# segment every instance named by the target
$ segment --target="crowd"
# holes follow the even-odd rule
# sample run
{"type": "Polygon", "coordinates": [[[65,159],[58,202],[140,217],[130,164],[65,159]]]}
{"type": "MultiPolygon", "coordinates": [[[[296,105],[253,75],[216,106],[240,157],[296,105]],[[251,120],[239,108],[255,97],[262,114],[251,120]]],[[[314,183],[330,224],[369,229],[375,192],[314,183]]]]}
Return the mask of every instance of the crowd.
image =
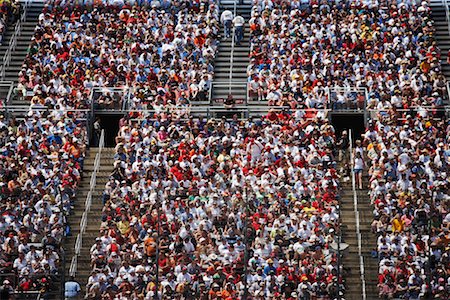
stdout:
{"type": "Polygon", "coordinates": [[[440,52],[435,39],[435,31],[427,2],[413,1],[314,1],[306,5],[303,1],[278,1],[256,0],[249,23],[251,33],[250,52],[251,61],[248,70],[249,91],[253,99],[264,100],[270,105],[310,108],[359,109],[364,105],[362,97],[348,97],[338,90],[357,88],[367,89],[369,93],[368,108],[375,109],[394,107],[405,108],[422,105],[431,106],[441,106],[446,94],[445,79],[441,73],[440,52]],[[338,95],[330,97],[333,93],[338,95]]]}
{"type": "Polygon", "coordinates": [[[104,207],[101,214],[100,234],[91,249],[92,273],[87,282],[88,298],[152,297],[158,291],[162,299],[235,299],[247,292],[253,299],[292,299],[314,297],[325,299],[337,296],[338,284],[337,256],[331,247],[339,231],[338,211],[339,181],[335,168],[335,132],[326,119],[317,118],[312,121],[290,115],[286,112],[277,113],[273,111],[261,120],[239,121],[236,117],[232,121],[198,118],[182,122],[172,118],[144,117],[139,119],[123,118],[117,139],[114,168],[103,194],[104,207]]]}
{"type": "MultiPolygon", "coordinates": [[[[115,147],[114,170],[104,188],[100,232],[90,251],[92,272],[86,286],[88,299],[104,299],[153,297],[156,293],[163,299],[236,299],[247,294],[256,299],[335,299],[344,284],[333,246],[339,233],[339,179],[335,156],[346,147],[337,144],[334,129],[322,115],[310,116],[272,111],[260,120],[190,119],[181,122],[178,117],[188,114],[191,101],[205,101],[211,84],[219,30],[219,8],[214,1],[115,1],[102,5],[57,0],[46,3],[19,77],[20,92],[32,91],[31,108],[49,106],[52,113],[31,112],[22,120],[0,118],[0,272],[15,274],[2,285],[15,290],[51,290],[60,275],[60,243],[68,231],[65,218],[69,215],[82,171],[86,139],[85,124],[65,108],[90,108],[89,97],[94,90],[95,107],[114,108],[155,109],[153,116],[129,115],[121,120],[115,147]]],[[[315,2],[255,0],[249,24],[252,36],[248,77],[250,95],[271,105],[298,108],[362,109],[365,98],[351,89],[368,90],[367,108],[380,110],[377,119],[370,122],[362,141],[356,142],[358,188],[363,189],[364,174],[369,173],[369,195],[374,207],[373,231],[377,234],[380,297],[413,299],[429,297],[445,299],[450,297],[449,173],[450,151],[448,146],[449,124],[424,110],[399,118],[396,109],[442,105],[446,92],[429,8],[426,2],[402,1],[319,1],[315,2]]],[[[2,13],[10,7],[3,2],[2,13]]]]}
{"type": "Polygon", "coordinates": [[[20,18],[20,10],[21,8],[19,0],[13,0],[15,1],[7,0],[3,0],[1,1],[0,2],[0,46],[3,42],[4,34],[5,34],[7,27],[8,23],[13,23],[20,18]]]}
{"type": "Polygon", "coordinates": [[[45,293],[58,288],[61,260],[60,245],[64,236],[69,233],[66,224],[66,217],[70,212],[78,184],[80,180],[86,141],[84,126],[76,117],[63,112],[42,113],[30,111],[22,121],[0,115],[0,266],[2,289],[21,291],[30,291],[37,290],[45,293]]]}
{"type": "Polygon", "coordinates": [[[412,113],[401,117],[393,112],[385,114],[380,114],[378,119],[369,122],[363,141],[357,141],[359,160],[363,156],[366,163],[359,163],[361,170],[368,171],[371,202],[374,206],[374,220],[371,228],[377,235],[377,252],[379,260],[379,287],[380,297],[384,299],[446,299],[450,297],[450,235],[449,231],[450,217],[450,198],[448,177],[450,158],[449,139],[450,127],[444,118],[436,118],[426,113],[412,113]]]}
{"type": "Polygon", "coordinates": [[[63,107],[76,108],[90,107],[88,101],[92,89],[99,91],[96,96],[94,106],[106,108],[117,108],[123,105],[122,101],[129,101],[128,106],[133,109],[152,108],[159,111],[165,108],[185,108],[192,101],[206,100],[213,74],[213,62],[217,48],[218,22],[219,9],[213,0],[189,1],[153,1],[144,6],[137,2],[132,4],[115,2],[110,4],[89,6],[79,6],[76,0],[62,2],[52,1],[44,7],[24,64],[19,76],[19,89],[24,95],[26,91],[33,91],[32,103],[53,107],[57,104],[63,107]],[[123,88],[130,92],[123,95],[123,88]]]}

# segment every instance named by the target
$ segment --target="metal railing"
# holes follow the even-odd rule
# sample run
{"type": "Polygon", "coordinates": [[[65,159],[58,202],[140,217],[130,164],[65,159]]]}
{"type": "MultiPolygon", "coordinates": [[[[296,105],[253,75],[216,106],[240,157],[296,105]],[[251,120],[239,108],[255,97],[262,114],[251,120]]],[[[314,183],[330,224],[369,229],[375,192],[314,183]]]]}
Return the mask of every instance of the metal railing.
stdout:
{"type": "MultiPolygon", "coordinates": [[[[264,116],[271,111],[284,111],[290,114],[303,113],[313,116],[319,114],[323,117],[327,117],[330,113],[335,112],[331,109],[312,109],[308,108],[302,109],[292,108],[288,106],[269,106],[262,104],[249,106],[236,104],[233,108],[229,109],[221,107],[203,106],[177,107],[165,107],[161,112],[154,109],[113,109],[101,112],[104,114],[121,114],[140,115],[157,114],[162,112],[167,113],[173,113],[179,111],[188,111],[186,118],[190,115],[194,116],[213,117],[216,112],[235,112],[248,111],[247,117],[255,117],[264,116]]],[[[369,113],[371,118],[377,118],[377,114],[389,113],[389,111],[395,111],[397,116],[401,118],[409,113],[412,116],[422,111],[431,114],[439,112],[444,113],[450,117],[450,106],[444,106],[439,108],[428,106],[424,106],[418,107],[414,106],[406,109],[365,109],[366,112],[369,113]]],[[[53,110],[47,107],[13,106],[0,107],[0,112],[5,111],[17,117],[24,116],[30,111],[37,111],[42,114],[51,113],[53,110]]],[[[74,109],[65,111],[75,116],[77,120],[86,121],[91,117],[91,111],[87,109],[74,109]]],[[[358,112],[361,113],[361,111],[348,110],[348,113],[358,112]]]]}
{"type": "Polygon", "coordinates": [[[448,1],[447,0],[443,0],[441,1],[442,3],[443,8],[444,6],[446,17],[446,21],[448,29],[449,35],[450,33],[450,17],[448,1]]]}
{"type": "MultiPolygon", "coordinates": [[[[449,103],[450,101],[450,83],[448,80],[446,83],[446,87],[448,99],[449,103]]],[[[447,22],[449,25],[450,27],[450,24],[448,20],[447,21],[447,22]]],[[[446,10],[448,11],[447,7],[446,10]]],[[[450,34],[450,29],[449,32],[450,34]]]]}
{"type": "Polygon", "coordinates": [[[329,88],[328,92],[328,96],[329,108],[335,110],[364,110],[367,105],[368,93],[367,88],[349,87],[342,87],[337,86],[329,88]],[[343,102],[338,99],[339,95],[343,98],[343,102]]]}
{"type": "Polygon", "coordinates": [[[32,0],[28,0],[21,2],[21,6],[22,12],[19,19],[17,21],[14,30],[14,32],[10,38],[10,41],[7,50],[6,50],[2,60],[2,64],[0,67],[0,80],[4,80],[6,74],[6,70],[9,66],[11,61],[12,53],[15,51],[17,44],[18,37],[20,36],[22,27],[22,23],[26,21],[27,9],[32,2],[32,0]]]}
{"type": "Polygon", "coordinates": [[[23,299],[32,300],[38,300],[42,299],[43,296],[41,291],[16,291],[14,292],[15,298],[13,299],[20,299],[25,300],[23,299]]]}
{"type": "MultiPolygon", "coordinates": [[[[213,82],[209,90],[209,103],[212,103],[212,91],[214,87],[228,87],[228,94],[231,94],[232,86],[233,88],[234,84],[232,84],[233,73],[234,59],[235,39],[236,28],[235,28],[232,23],[233,28],[231,34],[232,38],[231,43],[231,47],[229,63],[229,67],[228,84],[224,82],[213,82]]],[[[237,9],[237,1],[233,1],[232,3],[225,3],[228,4],[232,4],[233,6],[233,17],[236,17],[237,9]]]]}
{"type": "Polygon", "coordinates": [[[14,89],[14,82],[12,81],[0,81],[0,104],[1,108],[7,107],[9,104],[10,99],[14,89]]]}
{"type": "MultiPolygon", "coordinates": [[[[230,60],[229,79],[229,88],[228,93],[231,94],[231,86],[233,74],[234,55],[235,41],[235,35],[236,29],[233,25],[232,38],[232,44],[230,56],[230,60]]],[[[233,16],[235,19],[236,15],[236,2],[234,2],[233,5],[233,16]]]]}
{"type": "Polygon", "coordinates": [[[77,236],[74,248],[74,255],[72,258],[70,266],[69,271],[70,276],[76,276],[78,264],[78,256],[80,255],[83,242],[83,236],[87,227],[88,217],[92,203],[92,195],[94,191],[96,184],[96,177],[100,167],[101,155],[102,149],[104,148],[105,138],[105,133],[102,129],[99,144],[98,151],[95,157],[94,164],[94,168],[90,180],[90,186],[89,191],[86,198],[85,205],[85,210],[83,213],[80,223],[80,231],[77,236]]]}
{"type": "Polygon", "coordinates": [[[358,245],[358,253],[360,260],[360,274],[362,290],[362,300],[366,300],[366,284],[365,277],[364,258],[362,252],[362,241],[360,227],[360,217],[358,209],[358,198],[356,188],[356,181],[354,169],[353,141],[352,132],[351,128],[349,131],[350,153],[351,166],[352,182],[353,197],[356,228],[356,233],[358,245]]]}
{"type": "Polygon", "coordinates": [[[94,112],[94,110],[122,110],[128,106],[131,95],[131,91],[135,89],[131,89],[127,86],[122,86],[120,87],[91,87],[90,100],[91,108],[94,112]]]}
{"type": "MultiPolygon", "coordinates": [[[[213,82],[211,83],[211,87],[209,91],[209,96],[208,103],[204,103],[207,104],[214,104],[214,102],[224,102],[226,98],[220,97],[214,97],[213,94],[213,89],[218,88],[227,88],[228,86],[228,94],[231,94],[231,88],[238,88],[244,90],[244,92],[237,95],[233,95],[234,99],[235,100],[237,105],[247,104],[248,94],[248,86],[246,82],[231,82],[231,81],[227,83],[225,82],[213,82]],[[243,98],[239,97],[239,95],[243,95],[243,98]]],[[[192,103],[197,104],[197,102],[192,103]]],[[[203,103],[198,103],[198,104],[202,104],[203,103]]]]}

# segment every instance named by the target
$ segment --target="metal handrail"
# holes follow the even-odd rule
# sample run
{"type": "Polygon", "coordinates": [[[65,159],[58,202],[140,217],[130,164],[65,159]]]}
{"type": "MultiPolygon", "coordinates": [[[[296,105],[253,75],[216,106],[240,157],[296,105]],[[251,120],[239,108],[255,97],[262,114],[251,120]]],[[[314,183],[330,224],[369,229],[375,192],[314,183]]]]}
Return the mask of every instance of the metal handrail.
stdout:
{"type": "Polygon", "coordinates": [[[2,60],[2,65],[0,69],[0,80],[4,80],[6,74],[6,70],[8,66],[9,67],[13,51],[15,51],[17,44],[18,37],[20,36],[22,27],[22,23],[26,21],[27,9],[32,2],[32,0],[26,0],[22,8],[22,12],[20,17],[17,21],[15,26],[13,35],[11,36],[10,41],[8,47],[8,49],[6,50],[2,60]]]}
{"type": "Polygon", "coordinates": [[[5,101],[6,106],[7,105],[10,105],[11,101],[11,98],[13,94],[14,88],[14,83],[12,80],[10,83],[10,87],[8,91],[7,97],[5,101]]]}
{"type": "Polygon", "coordinates": [[[244,102],[247,103],[248,93],[248,87],[246,82],[229,82],[219,81],[215,81],[211,83],[211,89],[210,87],[209,94],[208,103],[213,104],[213,99],[212,90],[215,88],[220,87],[224,88],[227,87],[229,88],[229,92],[230,94],[230,89],[233,87],[243,88],[246,89],[246,97],[244,97],[244,102]]]}
{"type": "MultiPolygon", "coordinates": [[[[231,94],[231,85],[233,74],[234,55],[235,39],[235,35],[236,29],[233,25],[232,40],[232,44],[230,56],[230,60],[229,77],[229,87],[228,94],[231,94]]],[[[233,16],[235,19],[236,15],[236,2],[234,2],[233,5],[233,16]]]]}
{"type": "Polygon", "coordinates": [[[362,300],[366,300],[366,286],[365,275],[364,262],[364,258],[362,254],[362,243],[360,227],[360,216],[358,210],[358,201],[356,189],[356,181],[354,169],[353,141],[352,132],[349,128],[349,141],[351,166],[352,182],[352,187],[354,198],[353,196],[354,204],[354,208],[356,227],[356,232],[358,244],[358,254],[360,258],[360,275],[362,287],[362,300]]]}
{"type": "MultiPolygon", "coordinates": [[[[122,85],[124,86],[109,87],[105,86],[95,86],[90,88],[90,91],[89,100],[92,112],[94,111],[97,104],[96,103],[96,99],[94,99],[97,93],[103,94],[104,93],[117,94],[115,93],[121,92],[122,94],[120,97],[122,102],[119,107],[123,110],[124,109],[129,106],[129,102],[131,98],[131,93],[134,92],[134,88],[131,87],[127,85],[122,85]]],[[[106,110],[111,110],[111,108],[107,108],[106,110]]]]}
{"type": "MultiPolygon", "coordinates": [[[[363,108],[358,109],[359,111],[363,110],[367,107],[368,97],[368,89],[365,87],[355,87],[345,86],[343,87],[339,86],[336,86],[328,88],[328,105],[330,105],[332,109],[335,102],[331,97],[333,92],[353,93],[362,94],[364,95],[364,99],[363,108]]],[[[344,108],[345,109],[336,109],[339,110],[348,110],[344,108]]]]}
{"type": "Polygon", "coordinates": [[[448,101],[450,101],[450,83],[448,80],[446,83],[447,94],[448,96],[448,101]]]}
{"type": "Polygon", "coordinates": [[[445,10],[446,18],[447,25],[449,34],[450,34],[450,17],[448,1],[446,0],[442,0],[442,4],[445,10]]]}
{"type": "MultiPolygon", "coordinates": [[[[253,113],[266,113],[270,111],[279,111],[286,110],[291,113],[299,111],[310,112],[312,111],[326,113],[332,112],[333,110],[326,108],[317,109],[305,108],[292,108],[288,106],[269,106],[262,104],[249,106],[244,104],[242,105],[237,105],[233,108],[236,110],[249,110],[253,113]]],[[[7,111],[11,113],[25,114],[31,111],[37,111],[41,112],[52,111],[47,107],[35,107],[37,108],[26,106],[12,106],[8,106],[0,107],[0,112],[7,111]]],[[[421,110],[437,112],[439,111],[450,112],[450,105],[446,105],[441,107],[423,106],[412,106],[409,108],[395,109],[396,112],[401,113],[417,112],[421,110]]],[[[207,116],[211,110],[221,110],[219,109],[227,110],[220,107],[192,106],[190,108],[191,114],[199,114],[203,113],[207,116]]],[[[120,109],[110,110],[104,112],[121,113],[142,113],[140,114],[156,113],[156,110],[152,109],[135,109],[129,108],[124,110],[120,109]]],[[[91,112],[89,109],[69,109],[65,112],[84,114],[91,112]]],[[[183,107],[173,107],[164,109],[165,112],[187,110],[183,107]]],[[[385,112],[390,110],[388,109],[365,109],[365,111],[374,113],[379,112],[385,112]]],[[[361,113],[361,110],[350,110],[338,111],[339,112],[346,112],[350,113],[354,112],[361,113]]],[[[79,118],[81,121],[87,118],[79,118]]]]}
{"type": "Polygon", "coordinates": [[[71,261],[71,264],[69,269],[69,273],[71,276],[75,276],[77,272],[77,265],[78,261],[77,256],[80,255],[83,242],[83,236],[85,232],[87,226],[88,220],[88,215],[90,211],[92,203],[92,195],[95,188],[96,182],[96,177],[100,167],[101,153],[104,147],[105,133],[103,129],[101,132],[98,150],[98,152],[95,157],[94,164],[94,169],[91,176],[90,181],[90,187],[85,202],[85,210],[82,215],[80,222],[80,230],[77,236],[76,241],[74,247],[74,255],[71,261]]]}

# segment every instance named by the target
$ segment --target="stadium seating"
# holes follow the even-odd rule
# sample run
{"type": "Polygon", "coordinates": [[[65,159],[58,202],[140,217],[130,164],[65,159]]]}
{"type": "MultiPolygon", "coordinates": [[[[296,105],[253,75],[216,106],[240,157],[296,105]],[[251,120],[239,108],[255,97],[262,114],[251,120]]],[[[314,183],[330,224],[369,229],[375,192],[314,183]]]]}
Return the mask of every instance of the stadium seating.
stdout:
{"type": "Polygon", "coordinates": [[[1,220],[0,239],[1,243],[0,256],[2,273],[12,275],[3,279],[8,279],[12,287],[20,291],[38,290],[44,292],[60,288],[55,282],[61,280],[61,258],[59,252],[63,237],[67,234],[66,216],[70,213],[78,183],[81,176],[86,140],[85,124],[78,121],[77,116],[55,111],[45,116],[37,112],[30,112],[24,120],[7,119],[0,115],[0,180],[1,220]]]}
{"type": "MultiPolygon", "coordinates": [[[[45,5],[19,75],[18,92],[30,101],[30,112],[21,119],[0,113],[0,290],[48,292],[59,288],[63,266],[61,246],[71,227],[66,225],[80,184],[90,127],[80,109],[130,111],[120,120],[113,160],[113,169],[101,197],[99,232],[90,248],[77,239],[90,255],[89,278],[84,284],[88,299],[153,299],[157,292],[161,299],[324,299],[336,299],[346,289],[345,270],[336,249],[343,229],[342,220],[349,215],[341,198],[344,193],[340,178],[350,181],[350,165],[341,162],[348,156],[325,112],[319,109],[346,110],[367,110],[370,120],[362,139],[356,142],[353,165],[357,181],[354,196],[371,200],[374,218],[370,226],[378,242],[371,261],[377,265],[379,297],[385,299],[450,298],[448,179],[450,152],[447,139],[450,129],[442,111],[448,93],[428,3],[409,1],[254,1],[250,21],[250,62],[247,71],[250,98],[272,107],[266,115],[253,119],[192,117],[190,104],[206,102],[211,88],[220,35],[219,6],[215,0],[181,1],[103,1],[49,0],[45,5]]],[[[0,13],[0,41],[7,22],[14,21],[18,3],[4,1],[0,13]]],[[[347,272],[363,283],[363,267],[347,272]]],[[[349,255],[358,255],[358,266],[364,265],[361,245],[349,255]]],[[[95,201],[99,183],[87,193],[95,201]]],[[[359,220],[359,211],[349,212],[359,220]]],[[[231,107],[226,113],[239,113],[231,107]]]]}
{"type": "Polygon", "coordinates": [[[25,65],[19,75],[20,81],[19,89],[25,94],[29,90],[33,91],[32,104],[40,104],[53,107],[57,104],[72,108],[87,108],[91,88],[103,88],[94,100],[96,108],[116,109],[123,107],[123,101],[130,99],[129,108],[134,109],[155,109],[159,112],[163,109],[185,108],[190,102],[205,98],[213,75],[212,62],[215,56],[218,27],[218,9],[215,4],[204,1],[197,3],[185,2],[178,7],[158,7],[153,4],[151,8],[138,6],[122,5],[106,5],[91,7],[79,7],[76,1],[71,1],[66,6],[48,5],[41,14],[25,65]],[[114,95],[114,88],[125,87],[132,89],[132,93],[121,94],[119,98],[114,95]]]}
{"type": "Polygon", "coordinates": [[[7,0],[9,1],[2,1],[0,5],[0,46],[3,42],[3,37],[5,33],[8,23],[13,23],[19,18],[20,12],[20,2],[16,0],[15,1],[11,1],[7,0]]]}
{"type": "Polygon", "coordinates": [[[253,97],[267,101],[268,105],[317,108],[351,109],[361,109],[364,105],[364,97],[357,93],[347,93],[342,91],[358,88],[366,88],[370,94],[368,108],[377,109],[389,107],[404,108],[423,105],[428,106],[441,106],[446,94],[445,77],[441,74],[440,59],[440,52],[435,41],[433,23],[430,17],[430,10],[426,2],[418,5],[408,2],[401,2],[389,4],[382,2],[323,2],[305,6],[299,1],[280,1],[276,2],[256,1],[250,22],[252,34],[251,45],[251,63],[248,68],[249,88],[253,97]]]}
{"type": "Polygon", "coordinates": [[[336,256],[329,250],[339,226],[336,209],[339,185],[331,152],[334,146],[334,129],[324,120],[309,122],[283,114],[271,113],[265,120],[254,123],[228,122],[223,120],[191,121],[187,124],[169,121],[153,122],[146,119],[128,120],[120,130],[117,140],[114,170],[105,188],[100,234],[91,250],[93,272],[88,282],[89,296],[94,298],[110,286],[115,295],[154,295],[155,258],[158,245],[160,253],[159,272],[163,297],[169,299],[181,294],[188,298],[203,295],[220,295],[232,298],[243,294],[244,250],[249,254],[247,286],[251,296],[288,298],[297,293],[327,296],[338,292],[335,286],[337,277],[336,256]],[[315,146],[309,143],[315,139],[315,146]]]}
{"type": "Polygon", "coordinates": [[[380,297],[412,299],[427,297],[438,298],[446,297],[449,278],[448,271],[448,244],[450,215],[446,207],[449,199],[447,174],[449,160],[447,135],[450,127],[441,119],[434,119],[431,114],[407,115],[405,121],[395,121],[392,115],[387,114],[376,121],[370,121],[364,137],[363,145],[360,149],[367,157],[369,168],[370,198],[375,208],[372,229],[378,236],[379,280],[380,297]]]}

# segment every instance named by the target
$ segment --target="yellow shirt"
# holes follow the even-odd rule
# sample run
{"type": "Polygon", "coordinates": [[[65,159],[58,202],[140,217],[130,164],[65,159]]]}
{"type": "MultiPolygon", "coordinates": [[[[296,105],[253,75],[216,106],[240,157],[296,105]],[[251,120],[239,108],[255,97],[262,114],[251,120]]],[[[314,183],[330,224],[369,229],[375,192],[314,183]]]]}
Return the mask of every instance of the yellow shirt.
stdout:
{"type": "Polygon", "coordinates": [[[121,233],[121,234],[125,234],[128,231],[129,227],[129,221],[121,221],[117,223],[117,227],[121,233]]]}
{"type": "Polygon", "coordinates": [[[403,228],[404,222],[397,218],[396,218],[392,221],[393,231],[395,232],[399,232],[403,231],[403,228]]]}
{"type": "Polygon", "coordinates": [[[304,207],[303,210],[305,212],[309,215],[311,215],[316,209],[313,207],[304,207]]]}

